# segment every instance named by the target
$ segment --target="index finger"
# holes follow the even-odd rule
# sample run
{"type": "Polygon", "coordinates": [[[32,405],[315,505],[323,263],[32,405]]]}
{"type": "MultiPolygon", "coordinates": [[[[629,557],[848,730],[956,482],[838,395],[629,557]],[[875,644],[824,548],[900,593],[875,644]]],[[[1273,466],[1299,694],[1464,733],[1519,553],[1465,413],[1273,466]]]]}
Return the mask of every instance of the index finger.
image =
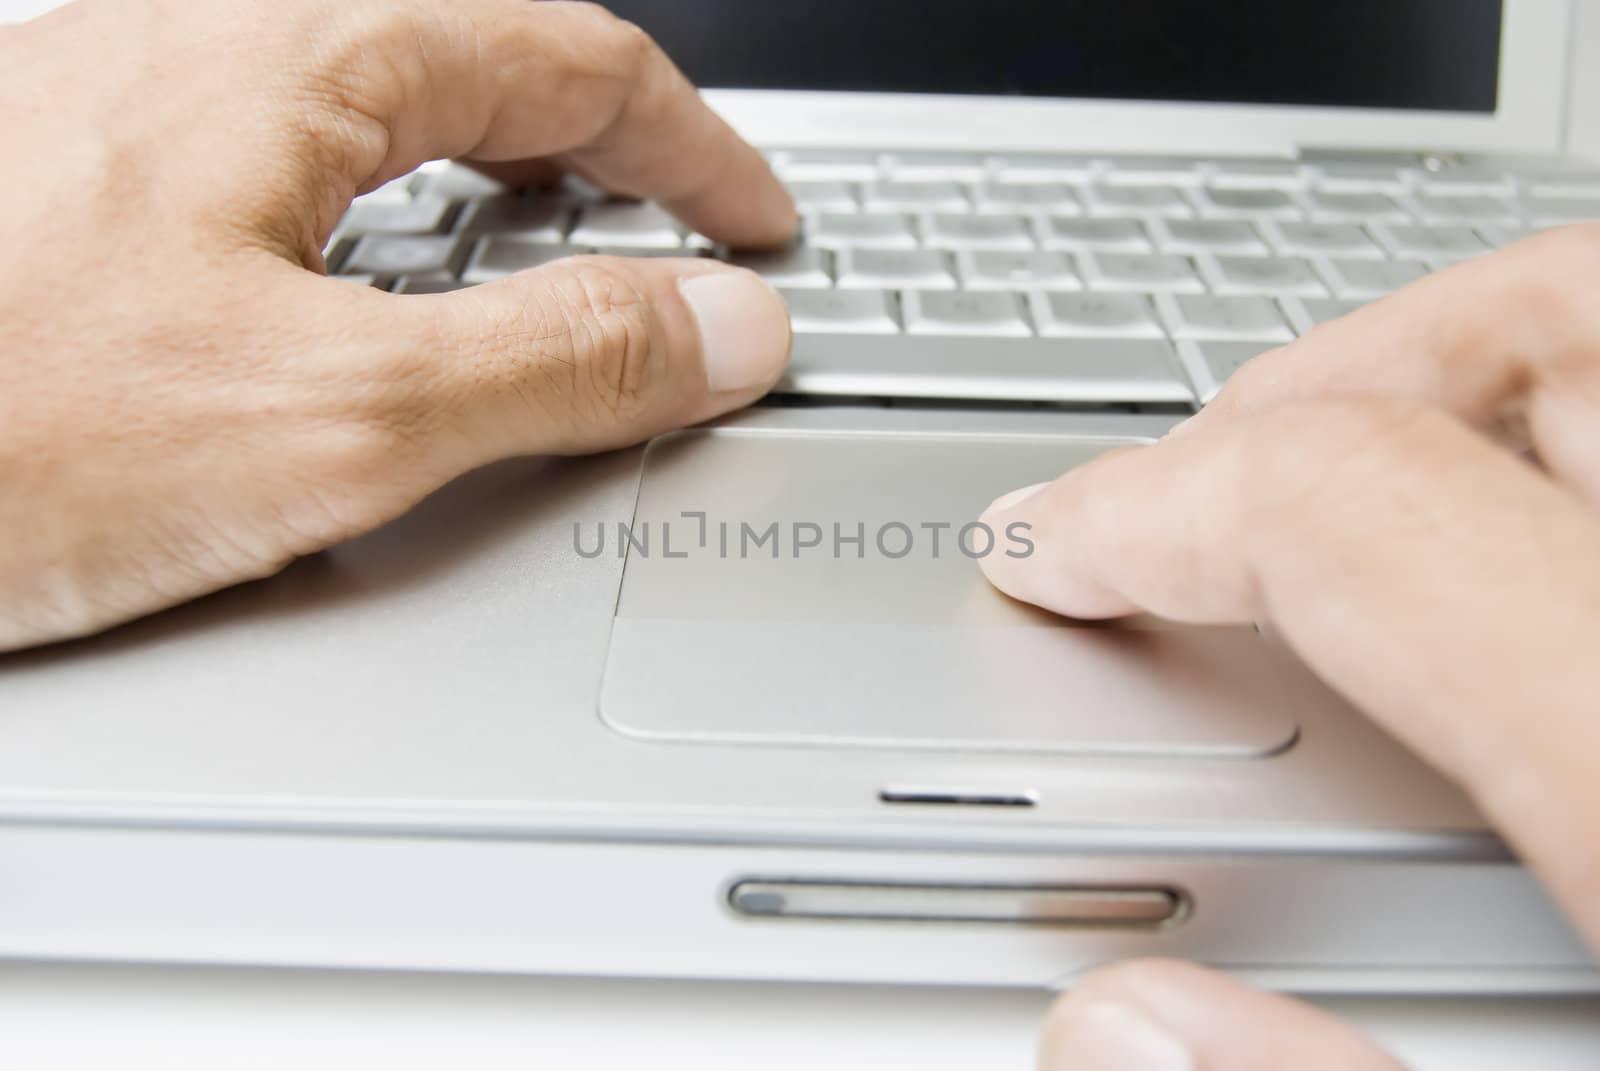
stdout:
{"type": "Polygon", "coordinates": [[[1001,590],[1062,613],[1091,617],[1119,615],[1137,608],[1191,623],[1271,622],[1319,676],[1467,789],[1600,942],[1600,658],[1600,518],[1571,492],[1444,412],[1394,400],[1351,397],[1297,404],[1105,456],[1018,502],[999,502],[985,521],[998,530],[1027,522],[1037,551],[1028,559],[988,556],[981,565],[1001,590]]]}
{"type": "Polygon", "coordinates": [[[548,0],[457,0],[449,5],[411,1],[354,4],[329,17],[327,4],[310,5],[313,19],[337,19],[337,33],[322,28],[312,39],[325,42],[311,64],[341,118],[330,132],[346,151],[335,154],[352,188],[369,189],[433,159],[460,158],[491,164],[557,156],[610,190],[657,201],[698,232],[735,246],[782,243],[797,226],[794,204],[761,155],[708,107],[685,77],[644,32],[593,4],[548,0]]]}

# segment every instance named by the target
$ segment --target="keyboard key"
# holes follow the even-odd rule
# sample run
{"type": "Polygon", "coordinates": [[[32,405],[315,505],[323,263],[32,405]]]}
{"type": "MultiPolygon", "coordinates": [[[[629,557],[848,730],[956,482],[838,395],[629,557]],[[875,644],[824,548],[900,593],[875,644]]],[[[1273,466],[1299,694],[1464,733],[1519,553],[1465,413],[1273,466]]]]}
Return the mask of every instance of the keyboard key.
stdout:
{"type": "Polygon", "coordinates": [[[1375,233],[1395,257],[1419,260],[1454,260],[1465,259],[1487,251],[1487,247],[1471,228],[1462,226],[1442,226],[1386,224],[1374,228],[1375,233]]]}
{"type": "Polygon", "coordinates": [[[1545,171],[1530,173],[1523,176],[1526,190],[1533,198],[1544,197],[1561,198],[1574,197],[1600,200],[1600,171],[1573,169],[1545,171]]]}
{"type": "Polygon", "coordinates": [[[1304,334],[1323,323],[1349,315],[1365,305],[1363,300],[1315,298],[1286,298],[1281,301],[1285,311],[1298,334],[1304,334]]]}
{"type": "Polygon", "coordinates": [[[917,240],[908,217],[902,214],[854,213],[819,212],[813,216],[807,229],[807,240],[813,245],[835,248],[911,249],[917,248],[917,240]]]}
{"type": "Polygon", "coordinates": [[[1102,161],[1103,167],[1101,181],[1109,185],[1125,186],[1174,185],[1197,185],[1203,178],[1199,160],[1184,157],[1144,156],[1110,157],[1102,161]]]}
{"type": "Polygon", "coordinates": [[[456,229],[466,235],[495,234],[513,234],[523,239],[551,244],[564,243],[571,216],[571,209],[550,197],[525,197],[509,195],[468,201],[456,229]]]}
{"type": "Polygon", "coordinates": [[[1277,253],[1298,256],[1312,256],[1317,255],[1380,259],[1385,256],[1384,251],[1364,228],[1354,223],[1308,223],[1288,221],[1271,221],[1262,226],[1277,253]]]}
{"type": "Polygon", "coordinates": [[[1309,169],[1314,190],[1332,193],[1383,194],[1394,196],[1404,194],[1408,189],[1408,185],[1399,168],[1393,165],[1355,161],[1329,161],[1315,166],[1309,169]]]}
{"type": "Polygon", "coordinates": [[[472,285],[458,278],[447,275],[402,276],[390,290],[398,294],[435,294],[453,292],[472,285]]]}
{"type": "Polygon", "coordinates": [[[1147,291],[1166,290],[1196,293],[1204,292],[1205,287],[1190,257],[1173,254],[1131,254],[1098,252],[1085,255],[1084,262],[1085,280],[1090,289],[1125,291],[1147,291]]]}
{"type": "Polygon", "coordinates": [[[457,237],[445,235],[366,235],[359,240],[341,265],[342,274],[369,274],[377,276],[420,275],[455,275],[464,254],[462,243],[457,237]]]}
{"type": "Polygon", "coordinates": [[[1116,218],[1100,218],[1094,219],[1053,216],[1046,220],[1043,244],[1046,248],[1066,250],[1094,250],[1114,252],[1150,252],[1153,248],[1150,238],[1143,224],[1136,219],[1116,218]]]}
{"type": "Polygon", "coordinates": [[[1474,228],[1478,234],[1490,248],[1497,249],[1531,236],[1546,228],[1535,226],[1504,226],[1488,224],[1474,228]]]}
{"type": "Polygon", "coordinates": [[[788,190],[801,210],[814,210],[851,212],[859,208],[859,202],[854,188],[850,183],[839,181],[797,181],[788,183],[788,190]]]}
{"type": "Polygon", "coordinates": [[[1082,203],[1067,185],[1058,183],[1008,183],[992,182],[977,186],[974,191],[977,210],[981,213],[1028,211],[1047,211],[1062,215],[1081,215],[1083,210],[1082,203]]]}
{"type": "Polygon", "coordinates": [[[417,192],[437,197],[449,201],[460,201],[469,199],[494,197],[508,193],[508,188],[502,183],[467,167],[451,164],[434,171],[418,171],[417,192]]]}
{"type": "Polygon", "coordinates": [[[1196,213],[1180,190],[1172,186],[1152,185],[1119,187],[1099,186],[1089,192],[1089,213],[1098,216],[1125,216],[1131,213],[1190,219],[1196,213]]]}
{"type": "Polygon", "coordinates": [[[1294,334],[1276,302],[1267,297],[1220,297],[1208,295],[1188,295],[1158,294],[1154,300],[1167,324],[1171,337],[1208,340],[1247,340],[1271,342],[1293,341],[1294,334]]]}
{"type": "Polygon", "coordinates": [[[553,189],[543,192],[543,196],[550,196],[572,206],[601,205],[618,200],[614,195],[577,175],[567,174],[561,177],[558,183],[553,189]]]}
{"type": "Polygon", "coordinates": [[[1334,192],[1312,191],[1306,195],[1312,221],[1366,223],[1384,221],[1407,223],[1413,218],[1392,196],[1377,192],[1334,192]]]}
{"type": "Polygon", "coordinates": [[[354,204],[403,204],[409,202],[418,193],[425,175],[419,171],[390,180],[377,188],[353,198],[354,204]]]}
{"type": "Polygon", "coordinates": [[[1303,212],[1298,202],[1288,192],[1272,189],[1203,189],[1196,192],[1201,218],[1216,219],[1301,219],[1303,212]]]}
{"type": "Polygon", "coordinates": [[[908,211],[939,211],[964,212],[970,208],[970,203],[960,185],[953,182],[907,182],[883,180],[866,186],[864,190],[864,204],[867,211],[887,212],[908,211]]]}
{"type": "Polygon", "coordinates": [[[833,150],[791,150],[776,153],[772,162],[777,173],[787,181],[831,181],[860,182],[873,181],[883,174],[883,159],[881,154],[873,151],[833,150]]]}
{"type": "Polygon", "coordinates": [[[1065,154],[1032,154],[999,157],[994,160],[994,177],[1001,182],[1032,183],[1058,183],[1062,182],[1081,183],[1089,181],[1099,172],[1099,164],[1090,156],[1065,154]]]}
{"type": "Polygon", "coordinates": [[[949,254],[936,250],[919,249],[911,250],[843,249],[836,254],[838,287],[848,289],[885,290],[890,289],[953,289],[956,283],[949,254]]]}
{"type": "Polygon", "coordinates": [[[1258,160],[1235,159],[1218,161],[1211,166],[1210,185],[1218,189],[1274,189],[1291,190],[1305,187],[1307,180],[1305,168],[1298,160],[1262,159],[1258,160]]]}
{"type": "Polygon", "coordinates": [[[960,215],[937,213],[924,218],[922,227],[925,244],[930,247],[948,249],[975,249],[1005,251],[1027,251],[1035,248],[1035,243],[1026,221],[1021,216],[997,214],[985,215],[960,215]]]}
{"type": "Polygon", "coordinates": [[[471,283],[485,282],[581,253],[582,249],[565,245],[533,242],[519,236],[489,236],[478,241],[461,276],[464,281],[471,283]]]}
{"type": "Polygon", "coordinates": [[[1177,342],[1177,355],[1193,381],[1196,393],[1202,403],[1210,402],[1229,378],[1250,360],[1275,347],[1272,343],[1256,341],[1202,341],[1188,339],[1177,342]]]}
{"type": "Polygon", "coordinates": [[[1400,260],[1362,260],[1335,258],[1327,261],[1335,295],[1342,299],[1369,299],[1384,296],[1428,274],[1428,266],[1420,261],[1400,260]]]}
{"type": "Polygon", "coordinates": [[[1409,179],[1424,193],[1442,195],[1511,197],[1514,192],[1514,183],[1508,174],[1498,169],[1468,165],[1450,165],[1435,170],[1415,169],[1406,172],[1409,179]]]}
{"type": "Polygon", "coordinates": [[[1529,198],[1527,205],[1528,213],[1535,227],[1549,227],[1584,221],[1600,220],[1600,197],[1536,197],[1529,198]]]}
{"type": "Polygon", "coordinates": [[[598,247],[604,246],[667,249],[680,248],[684,245],[682,232],[677,222],[659,206],[647,203],[607,202],[583,207],[568,241],[574,245],[598,247]]]}
{"type": "Polygon", "coordinates": [[[1277,295],[1291,294],[1316,297],[1327,295],[1326,286],[1309,261],[1296,257],[1246,257],[1225,255],[1201,259],[1207,268],[1215,291],[1223,295],[1248,294],[1277,295]]]}
{"type": "Polygon", "coordinates": [[[780,288],[801,289],[830,288],[833,284],[826,250],[808,246],[795,246],[784,250],[746,253],[740,252],[728,255],[729,262],[756,272],[772,285],[780,288]]]}
{"type": "Polygon", "coordinates": [[[1167,341],[1150,339],[1084,338],[982,338],[798,334],[795,339],[790,367],[776,390],[781,393],[1095,403],[1194,403],[1194,394],[1167,341]]]}
{"type": "Polygon", "coordinates": [[[583,252],[598,255],[637,259],[664,258],[699,258],[710,252],[706,247],[698,245],[691,247],[670,247],[622,245],[603,245],[588,247],[580,247],[583,252]]]}
{"type": "Polygon", "coordinates": [[[997,291],[983,292],[907,291],[902,297],[906,329],[910,334],[994,337],[1026,337],[1032,334],[1023,314],[1023,307],[1018,295],[997,291]]]}
{"type": "Polygon", "coordinates": [[[1141,294],[1073,293],[1051,292],[1035,296],[1033,305],[1040,334],[1051,337],[1165,339],[1166,334],[1148,297],[1141,294]]]}
{"type": "Polygon", "coordinates": [[[1426,223],[1435,224],[1464,223],[1468,224],[1487,223],[1517,225],[1518,215],[1509,200],[1499,197],[1476,195],[1441,195],[1423,193],[1414,198],[1419,217],[1426,223]]]}
{"type": "Polygon", "coordinates": [[[889,295],[883,291],[809,290],[783,290],[783,295],[789,307],[793,329],[796,334],[899,334],[899,325],[894,316],[889,295]]]}
{"type": "Polygon", "coordinates": [[[342,265],[357,241],[355,237],[334,233],[330,238],[323,250],[323,255],[325,267],[328,274],[340,274],[342,270],[342,265]]]}
{"type": "Polygon", "coordinates": [[[1158,248],[1168,253],[1222,252],[1249,255],[1264,255],[1269,251],[1257,230],[1247,222],[1230,220],[1209,220],[1157,219],[1150,223],[1158,248]]]}
{"type": "Polygon", "coordinates": [[[964,152],[920,152],[916,153],[892,153],[887,160],[887,168],[890,179],[924,182],[928,181],[977,182],[987,177],[990,171],[989,161],[983,154],[964,152]]]}
{"type": "Polygon", "coordinates": [[[414,197],[402,202],[369,202],[362,200],[352,203],[339,224],[338,233],[349,235],[375,234],[380,235],[432,235],[443,231],[454,211],[450,202],[434,197],[414,197]]]}
{"type": "Polygon", "coordinates": [[[977,251],[958,254],[958,266],[962,285],[969,290],[1076,290],[1082,287],[1080,278],[1066,255],[1055,252],[1006,253],[977,251]]]}

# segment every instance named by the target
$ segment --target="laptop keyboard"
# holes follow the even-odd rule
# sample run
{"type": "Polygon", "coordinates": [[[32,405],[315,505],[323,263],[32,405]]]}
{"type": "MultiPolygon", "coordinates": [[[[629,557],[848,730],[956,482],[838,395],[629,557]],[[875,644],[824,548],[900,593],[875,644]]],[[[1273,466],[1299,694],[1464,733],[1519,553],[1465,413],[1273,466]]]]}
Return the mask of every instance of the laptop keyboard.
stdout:
{"type": "Polygon", "coordinates": [[[327,256],[335,274],[402,293],[437,293],[482,283],[574,254],[715,256],[757,271],[784,293],[797,336],[790,372],[776,390],[782,394],[1092,404],[1204,404],[1246,360],[1451,263],[1490,251],[1538,229],[1600,217],[1600,171],[1524,169],[1365,159],[1298,161],[796,150],[771,153],[774,168],[795,196],[803,218],[800,242],[780,251],[731,252],[687,231],[655,205],[616,201],[572,183],[556,192],[511,193],[462,167],[433,165],[357,200],[337,228],[327,256]]]}

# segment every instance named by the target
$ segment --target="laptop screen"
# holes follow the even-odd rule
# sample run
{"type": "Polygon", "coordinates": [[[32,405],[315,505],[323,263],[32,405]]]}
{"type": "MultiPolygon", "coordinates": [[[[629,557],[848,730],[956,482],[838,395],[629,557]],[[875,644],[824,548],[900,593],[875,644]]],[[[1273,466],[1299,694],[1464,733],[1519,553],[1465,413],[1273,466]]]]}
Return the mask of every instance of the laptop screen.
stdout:
{"type": "Polygon", "coordinates": [[[706,87],[978,94],[1491,112],[1496,108],[1503,0],[953,0],[605,0],[614,11],[646,28],[697,83],[706,87]]]}

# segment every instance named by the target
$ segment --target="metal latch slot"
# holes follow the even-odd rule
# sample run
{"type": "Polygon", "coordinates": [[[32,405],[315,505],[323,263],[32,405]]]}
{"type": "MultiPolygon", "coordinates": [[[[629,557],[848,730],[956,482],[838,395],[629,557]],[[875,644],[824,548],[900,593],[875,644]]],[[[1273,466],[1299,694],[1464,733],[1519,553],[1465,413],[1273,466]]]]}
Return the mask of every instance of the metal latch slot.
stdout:
{"type": "Polygon", "coordinates": [[[996,886],[836,882],[783,879],[745,879],[734,884],[727,895],[730,906],[741,915],[764,918],[820,919],[926,922],[997,923],[1089,928],[1154,929],[1178,922],[1188,911],[1188,898],[1176,888],[1157,886],[996,886]]]}

